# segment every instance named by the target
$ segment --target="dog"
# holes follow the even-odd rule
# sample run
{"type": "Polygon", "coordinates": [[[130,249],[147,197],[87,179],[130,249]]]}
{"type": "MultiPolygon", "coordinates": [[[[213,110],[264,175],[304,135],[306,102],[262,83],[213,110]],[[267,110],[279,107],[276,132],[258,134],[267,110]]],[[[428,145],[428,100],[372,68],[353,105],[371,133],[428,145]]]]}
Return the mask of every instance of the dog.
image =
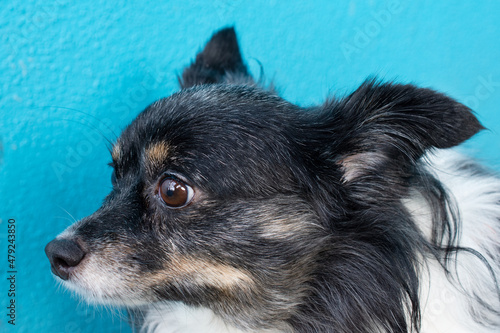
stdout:
{"type": "Polygon", "coordinates": [[[302,108],[286,101],[252,77],[243,61],[234,28],[218,30],[178,79],[182,90],[147,107],[123,132],[112,148],[113,188],[100,209],[72,225],[45,247],[52,271],[64,285],[90,302],[127,307],[132,328],[139,332],[316,332],[358,333],[415,332],[429,333],[500,332],[500,180],[494,173],[451,149],[484,129],[470,109],[442,93],[408,84],[385,83],[370,78],[351,94],[314,107],[302,108]]]}

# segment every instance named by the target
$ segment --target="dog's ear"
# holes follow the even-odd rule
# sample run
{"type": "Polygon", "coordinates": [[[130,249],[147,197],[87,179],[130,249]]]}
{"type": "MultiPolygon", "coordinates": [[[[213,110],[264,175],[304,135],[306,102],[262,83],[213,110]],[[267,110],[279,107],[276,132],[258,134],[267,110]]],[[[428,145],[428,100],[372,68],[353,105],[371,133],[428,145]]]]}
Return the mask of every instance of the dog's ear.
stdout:
{"type": "Polygon", "coordinates": [[[329,103],[323,107],[331,109],[323,114],[330,114],[331,133],[336,137],[331,139],[334,143],[334,153],[344,172],[344,183],[360,182],[378,179],[396,184],[409,175],[416,162],[428,149],[453,147],[468,139],[483,128],[469,108],[446,96],[430,89],[418,88],[412,85],[381,84],[372,79],[366,82],[352,94],[339,102],[329,103]]]}
{"type": "Polygon", "coordinates": [[[182,76],[179,80],[180,88],[186,88],[197,85],[205,84],[226,83],[246,81],[252,81],[247,69],[243,62],[240,52],[236,34],[233,27],[229,27],[216,32],[208,42],[203,50],[197,54],[196,59],[190,66],[184,69],[182,76]]]}

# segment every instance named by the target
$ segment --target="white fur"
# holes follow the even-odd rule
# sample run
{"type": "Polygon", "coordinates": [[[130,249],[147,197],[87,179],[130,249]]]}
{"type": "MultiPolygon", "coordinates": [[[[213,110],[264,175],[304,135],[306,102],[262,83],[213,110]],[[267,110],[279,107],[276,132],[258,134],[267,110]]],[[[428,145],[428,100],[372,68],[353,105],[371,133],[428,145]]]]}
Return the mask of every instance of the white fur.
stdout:
{"type": "MultiPolygon", "coordinates": [[[[446,276],[443,269],[436,260],[428,259],[424,261],[421,282],[422,333],[499,333],[498,328],[489,328],[478,324],[472,317],[485,314],[470,297],[471,293],[479,297],[494,309],[500,310],[500,302],[493,276],[485,264],[474,255],[462,252],[458,254],[456,267],[450,267],[452,272],[451,277],[446,276]],[[456,274],[452,273],[456,269],[456,274]]],[[[461,222],[459,246],[472,248],[482,255],[490,264],[495,272],[496,277],[500,279],[500,255],[498,251],[500,244],[500,179],[486,174],[474,175],[467,171],[459,170],[455,167],[467,159],[454,151],[443,150],[427,157],[430,163],[428,168],[444,185],[458,209],[461,222]]],[[[404,202],[425,235],[430,235],[430,215],[429,208],[418,194],[412,200],[404,202]]],[[[487,319],[499,324],[500,318],[491,317],[487,319]]],[[[482,323],[487,318],[479,318],[482,323]]]]}
{"type": "MultiPolygon", "coordinates": [[[[187,306],[182,303],[174,302],[168,303],[156,304],[150,308],[145,318],[145,324],[139,333],[249,333],[249,331],[243,331],[226,323],[219,317],[214,314],[211,310],[204,308],[196,308],[187,306]]],[[[258,333],[280,333],[275,330],[265,330],[258,333]]]]}

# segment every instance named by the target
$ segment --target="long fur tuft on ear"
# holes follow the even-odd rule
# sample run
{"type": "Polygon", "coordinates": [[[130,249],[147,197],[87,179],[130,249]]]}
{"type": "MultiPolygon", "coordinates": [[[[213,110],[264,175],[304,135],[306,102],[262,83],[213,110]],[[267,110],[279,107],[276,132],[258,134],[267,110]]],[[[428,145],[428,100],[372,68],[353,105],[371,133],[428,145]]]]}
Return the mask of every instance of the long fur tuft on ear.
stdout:
{"type": "Polygon", "coordinates": [[[228,83],[235,83],[242,82],[249,83],[253,82],[243,61],[240,52],[237,37],[233,27],[227,27],[216,32],[208,42],[203,50],[197,54],[196,59],[190,66],[183,70],[182,78],[178,78],[181,88],[186,88],[197,85],[205,84],[228,83]]]}
{"type": "Polygon", "coordinates": [[[484,129],[470,109],[445,95],[429,89],[406,85],[386,83],[382,84],[372,79],[365,82],[353,93],[341,101],[325,105],[325,114],[330,113],[331,134],[335,135],[334,153],[338,156],[338,163],[344,168],[344,181],[349,182],[367,177],[383,177],[394,181],[405,177],[421,156],[428,150],[434,148],[449,148],[457,145],[468,139],[479,131],[484,129]]]}

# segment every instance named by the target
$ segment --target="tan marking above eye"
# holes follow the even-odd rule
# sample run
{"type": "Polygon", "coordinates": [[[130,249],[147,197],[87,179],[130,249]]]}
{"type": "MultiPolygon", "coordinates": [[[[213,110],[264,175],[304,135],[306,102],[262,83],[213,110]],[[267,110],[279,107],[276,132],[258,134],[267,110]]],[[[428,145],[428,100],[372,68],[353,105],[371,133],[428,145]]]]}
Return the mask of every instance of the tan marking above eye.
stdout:
{"type": "Polygon", "coordinates": [[[166,160],[169,155],[170,149],[170,145],[166,142],[160,141],[162,142],[157,142],[150,145],[150,146],[146,148],[144,156],[149,163],[156,166],[156,165],[160,165],[166,160]]]}

